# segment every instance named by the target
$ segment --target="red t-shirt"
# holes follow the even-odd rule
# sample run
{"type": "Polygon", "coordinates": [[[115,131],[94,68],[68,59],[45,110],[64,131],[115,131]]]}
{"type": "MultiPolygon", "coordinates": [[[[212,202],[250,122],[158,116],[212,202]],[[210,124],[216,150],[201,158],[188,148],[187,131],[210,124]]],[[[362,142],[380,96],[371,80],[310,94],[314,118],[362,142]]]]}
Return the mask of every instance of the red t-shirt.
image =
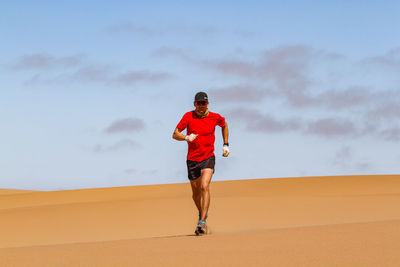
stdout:
{"type": "Polygon", "coordinates": [[[197,138],[192,142],[188,142],[188,151],[187,158],[188,160],[200,162],[214,155],[215,130],[215,126],[218,125],[221,127],[225,127],[225,118],[217,113],[209,112],[208,116],[204,118],[200,118],[196,115],[194,111],[186,112],[178,124],[176,128],[182,131],[187,127],[187,135],[190,135],[191,133],[198,134],[197,138]]]}

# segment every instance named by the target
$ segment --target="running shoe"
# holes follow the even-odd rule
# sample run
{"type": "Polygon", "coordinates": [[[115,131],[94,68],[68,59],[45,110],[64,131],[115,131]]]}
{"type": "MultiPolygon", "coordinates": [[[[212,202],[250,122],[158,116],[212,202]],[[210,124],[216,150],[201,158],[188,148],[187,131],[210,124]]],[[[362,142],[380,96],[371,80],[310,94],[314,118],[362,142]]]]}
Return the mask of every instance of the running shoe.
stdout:
{"type": "Polygon", "coordinates": [[[206,233],[206,222],[204,220],[200,220],[195,231],[196,236],[197,235],[201,235],[206,233]]]}

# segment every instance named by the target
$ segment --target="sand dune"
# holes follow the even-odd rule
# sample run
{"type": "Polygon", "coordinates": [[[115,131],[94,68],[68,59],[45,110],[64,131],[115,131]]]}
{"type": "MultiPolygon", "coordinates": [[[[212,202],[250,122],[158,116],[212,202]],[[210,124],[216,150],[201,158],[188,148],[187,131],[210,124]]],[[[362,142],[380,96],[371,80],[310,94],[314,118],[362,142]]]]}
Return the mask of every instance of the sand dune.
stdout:
{"type": "Polygon", "coordinates": [[[213,182],[211,187],[212,201],[208,223],[212,232],[209,236],[192,237],[197,215],[191,197],[190,186],[186,184],[157,185],[44,192],[39,191],[22,194],[0,194],[0,266],[147,266],[151,265],[170,266],[378,266],[400,266],[400,175],[373,175],[367,176],[318,177],[267,179],[213,182]],[[201,261],[201,251],[205,255],[201,261]]]}

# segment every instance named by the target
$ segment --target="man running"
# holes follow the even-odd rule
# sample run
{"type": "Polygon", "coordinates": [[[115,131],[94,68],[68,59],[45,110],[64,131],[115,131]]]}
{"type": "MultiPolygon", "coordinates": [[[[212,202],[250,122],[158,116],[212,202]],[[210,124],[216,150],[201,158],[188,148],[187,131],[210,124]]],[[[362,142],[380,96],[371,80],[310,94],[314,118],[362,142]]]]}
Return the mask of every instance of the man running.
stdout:
{"type": "Polygon", "coordinates": [[[195,204],[199,212],[199,219],[195,234],[202,234],[206,233],[206,222],[210,201],[209,185],[214,172],[215,160],[214,150],[215,136],[215,130],[216,124],[222,128],[223,146],[223,157],[229,156],[228,127],[225,118],[217,113],[209,112],[208,107],[209,103],[207,94],[203,92],[198,92],[195,96],[194,102],[195,110],[185,113],[181,120],[178,124],[173,134],[173,138],[179,141],[187,141],[188,145],[187,163],[188,177],[190,181],[193,194],[192,196],[195,204]],[[181,133],[185,129],[187,129],[187,135],[181,133]]]}

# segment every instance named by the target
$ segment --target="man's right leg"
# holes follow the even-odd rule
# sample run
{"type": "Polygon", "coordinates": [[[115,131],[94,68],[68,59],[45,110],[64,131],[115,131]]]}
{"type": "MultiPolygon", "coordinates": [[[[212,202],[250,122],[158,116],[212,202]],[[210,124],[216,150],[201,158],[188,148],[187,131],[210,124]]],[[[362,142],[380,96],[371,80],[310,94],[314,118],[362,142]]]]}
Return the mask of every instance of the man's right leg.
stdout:
{"type": "Polygon", "coordinates": [[[202,198],[201,189],[201,180],[202,179],[198,178],[194,180],[190,180],[192,191],[192,197],[195,204],[199,212],[200,215],[201,211],[201,196],[202,198]]]}

